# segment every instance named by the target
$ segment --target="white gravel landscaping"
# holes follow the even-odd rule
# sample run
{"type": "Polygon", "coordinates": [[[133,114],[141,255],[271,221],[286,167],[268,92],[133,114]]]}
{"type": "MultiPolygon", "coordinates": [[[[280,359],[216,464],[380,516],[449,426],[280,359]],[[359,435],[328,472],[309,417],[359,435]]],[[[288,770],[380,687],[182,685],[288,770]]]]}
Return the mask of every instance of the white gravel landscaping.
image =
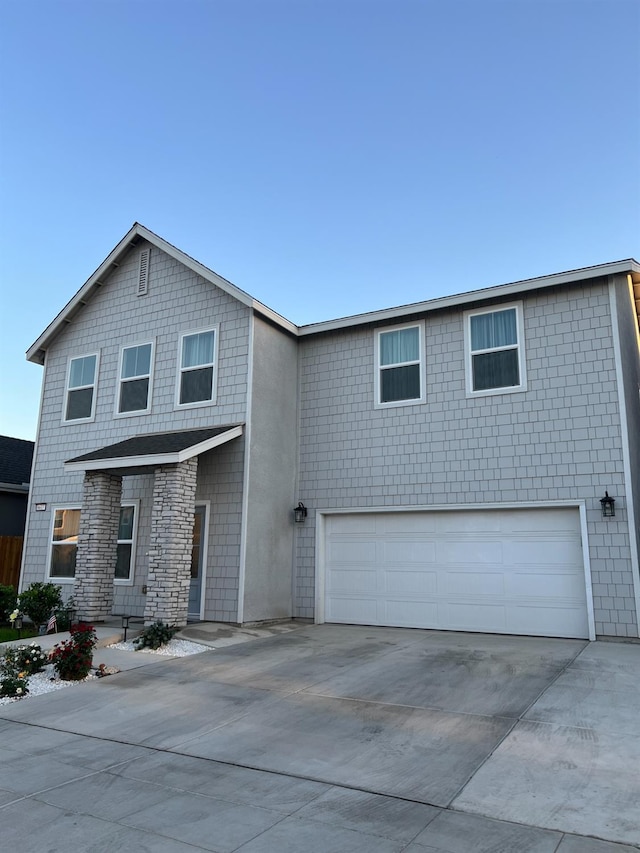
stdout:
{"type": "Polygon", "coordinates": [[[141,653],[148,653],[176,657],[182,657],[200,653],[211,649],[211,647],[185,640],[173,639],[166,644],[157,649],[143,648],[138,650],[134,643],[130,641],[113,644],[107,647],[124,651],[138,651],[141,653]]]}
{"type": "MultiPolygon", "coordinates": [[[[68,681],[59,679],[52,665],[48,664],[42,672],[29,676],[28,685],[29,692],[23,697],[0,697],[0,706],[27,699],[32,696],[40,695],[66,688],[76,686],[96,678],[93,672],[85,679],[78,681],[68,681]]],[[[166,644],[155,650],[145,648],[138,651],[132,642],[122,642],[110,645],[107,648],[131,652],[146,653],[175,657],[182,657],[200,653],[211,649],[211,647],[185,640],[173,639],[166,644]]],[[[98,666],[100,662],[100,648],[94,651],[94,665],[98,666]]]]}

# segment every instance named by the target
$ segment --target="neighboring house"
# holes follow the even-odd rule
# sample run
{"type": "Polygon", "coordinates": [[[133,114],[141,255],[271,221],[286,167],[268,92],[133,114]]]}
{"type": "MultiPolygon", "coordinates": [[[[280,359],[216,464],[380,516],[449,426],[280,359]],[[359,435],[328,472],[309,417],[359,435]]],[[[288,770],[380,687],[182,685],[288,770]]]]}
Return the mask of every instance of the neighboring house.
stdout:
{"type": "Polygon", "coordinates": [[[28,359],[44,365],[43,391],[21,584],[52,578],[75,597],[81,615],[94,621],[122,612],[182,624],[189,618],[244,623],[293,617],[335,622],[573,637],[638,637],[640,602],[640,358],[638,312],[640,264],[627,260],[304,327],[294,325],[137,223],[28,351],[28,359]],[[601,500],[607,491],[615,500],[615,516],[603,517],[601,500]],[[301,524],[294,523],[293,509],[301,500],[308,511],[301,524]]]}
{"type": "Polygon", "coordinates": [[[0,435],[0,583],[8,585],[17,585],[20,569],[20,564],[23,542],[34,442],[0,435]]]}

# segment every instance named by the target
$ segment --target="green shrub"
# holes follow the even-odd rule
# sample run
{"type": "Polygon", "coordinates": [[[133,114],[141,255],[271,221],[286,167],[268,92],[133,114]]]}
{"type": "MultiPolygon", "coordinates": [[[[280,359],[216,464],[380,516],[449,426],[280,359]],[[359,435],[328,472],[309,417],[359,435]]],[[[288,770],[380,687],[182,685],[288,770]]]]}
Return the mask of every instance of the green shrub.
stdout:
{"type": "Polygon", "coordinates": [[[179,629],[175,626],[170,626],[159,620],[146,627],[140,636],[133,640],[136,650],[140,650],[144,648],[157,649],[169,642],[179,629]]]}
{"type": "Polygon", "coordinates": [[[23,645],[16,647],[12,647],[5,652],[5,657],[14,656],[15,666],[19,671],[23,671],[28,675],[32,675],[42,671],[48,662],[48,654],[41,649],[40,645],[34,642],[27,645],[23,645]]]}
{"type": "Polygon", "coordinates": [[[80,623],[71,627],[70,631],[71,637],[69,641],[63,641],[55,646],[50,655],[50,660],[59,676],[63,680],[70,680],[75,681],[84,679],[88,675],[92,665],[93,650],[97,642],[95,631],[92,625],[80,623]]]}
{"type": "Polygon", "coordinates": [[[62,599],[60,589],[56,584],[50,583],[34,582],[19,595],[19,608],[34,624],[39,625],[47,622],[52,611],[62,607],[62,599]]]}
{"type": "Polygon", "coordinates": [[[17,601],[17,593],[13,586],[0,584],[0,622],[9,622],[9,614],[15,609],[17,601]]]}

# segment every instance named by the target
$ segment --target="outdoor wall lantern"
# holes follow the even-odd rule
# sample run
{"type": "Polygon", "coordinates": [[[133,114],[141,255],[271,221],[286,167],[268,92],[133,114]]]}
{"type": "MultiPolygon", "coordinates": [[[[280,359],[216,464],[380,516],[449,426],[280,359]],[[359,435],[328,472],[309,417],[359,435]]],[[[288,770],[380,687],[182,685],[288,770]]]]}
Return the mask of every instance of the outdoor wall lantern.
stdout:
{"type": "Polygon", "coordinates": [[[602,517],[615,517],[615,499],[609,496],[607,491],[605,491],[605,496],[600,499],[602,510],[602,517]]]}
{"type": "Polygon", "coordinates": [[[297,523],[303,523],[307,515],[307,509],[301,500],[298,504],[293,510],[294,516],[294,521],[297,523]]]}

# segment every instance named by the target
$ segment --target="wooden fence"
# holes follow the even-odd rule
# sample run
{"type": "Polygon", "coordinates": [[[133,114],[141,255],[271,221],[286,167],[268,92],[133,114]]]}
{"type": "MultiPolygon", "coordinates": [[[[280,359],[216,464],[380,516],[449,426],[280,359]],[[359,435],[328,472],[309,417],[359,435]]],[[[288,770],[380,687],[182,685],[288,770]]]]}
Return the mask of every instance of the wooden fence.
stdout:
{"type": "Polygon", "coordinates": [[[23,542],[23,536],[0,536],[0,584],[14,586],[17,590],[19,580],[23,542]]]}

